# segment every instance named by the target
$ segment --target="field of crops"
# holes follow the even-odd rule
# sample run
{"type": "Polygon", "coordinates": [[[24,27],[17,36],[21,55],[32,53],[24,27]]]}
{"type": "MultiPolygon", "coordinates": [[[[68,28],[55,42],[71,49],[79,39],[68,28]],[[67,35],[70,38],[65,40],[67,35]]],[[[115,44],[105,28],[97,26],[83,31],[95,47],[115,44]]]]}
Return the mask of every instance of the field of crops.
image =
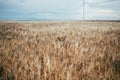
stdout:
{"type": "Polygon", "coordinates": [[[0,21],[0,80],[119,80],[120,78],[120,22],[106,22],[98,21],[100,22],[94,21],[65,21],[67,22],[61,21],[38,21],[34,22],[30,21],[29,22],[25,21],[0,21]]]}

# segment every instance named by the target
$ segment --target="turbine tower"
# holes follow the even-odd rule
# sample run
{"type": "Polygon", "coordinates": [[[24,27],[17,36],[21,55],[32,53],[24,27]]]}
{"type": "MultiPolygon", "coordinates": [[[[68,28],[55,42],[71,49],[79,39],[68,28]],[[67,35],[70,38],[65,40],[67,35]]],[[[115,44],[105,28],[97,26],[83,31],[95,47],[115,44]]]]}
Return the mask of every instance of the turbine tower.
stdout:
{"type": "Polygon", "coordinates": [[[81,0],[83,1],[81,5],[80,4],[80,9],[82,6],[83,10],[82,12],[83,20],[85,20],[85,2],[86,4],[85,0],[81,0]]]}
{"type": "Polygon", "coordinates": [[[85,20],[85,0],[83,0],[83,20],[85,20]]]}

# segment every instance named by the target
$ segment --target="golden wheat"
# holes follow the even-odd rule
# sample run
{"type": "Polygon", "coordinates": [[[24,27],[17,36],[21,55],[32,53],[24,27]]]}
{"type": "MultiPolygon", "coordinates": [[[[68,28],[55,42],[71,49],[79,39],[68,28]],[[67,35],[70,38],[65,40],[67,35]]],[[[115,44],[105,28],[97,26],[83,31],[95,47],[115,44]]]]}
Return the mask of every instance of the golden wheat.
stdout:
{"type": "Polygon", "coordinates": [[[100,22],[94,21],[96,22],[87,21],[83,22],[77,21],[71,21],[65,22],[61,21],[59,22],[55,21],[49,22],[50,21],[42,22],[44,21],[38,22],[25,22],[5,21],[0,21],[0,80],[119,80],[120,78],[120,22],[100,22]]]}

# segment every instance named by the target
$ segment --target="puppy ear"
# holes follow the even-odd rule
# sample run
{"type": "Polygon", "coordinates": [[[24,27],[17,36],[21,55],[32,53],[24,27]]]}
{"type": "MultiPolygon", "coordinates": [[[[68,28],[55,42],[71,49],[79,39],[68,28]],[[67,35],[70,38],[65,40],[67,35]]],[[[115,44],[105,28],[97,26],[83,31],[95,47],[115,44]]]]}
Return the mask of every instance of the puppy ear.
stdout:
{"type": "Polygon", "coordinates": [[[60,42],[60,37],[58,37],[57,38],[60,42]]]}

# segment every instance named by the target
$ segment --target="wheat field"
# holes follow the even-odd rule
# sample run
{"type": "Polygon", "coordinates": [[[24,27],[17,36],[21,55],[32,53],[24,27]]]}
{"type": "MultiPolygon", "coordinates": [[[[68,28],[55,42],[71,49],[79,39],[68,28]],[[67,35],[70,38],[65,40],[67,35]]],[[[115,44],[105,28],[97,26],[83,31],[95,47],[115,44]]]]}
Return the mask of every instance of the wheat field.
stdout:
{"type": "Polygon", "coordinates": [[[120,22],[98,21],[0,21],[0,80],[119,80],[120,78],[120,22]]]}

